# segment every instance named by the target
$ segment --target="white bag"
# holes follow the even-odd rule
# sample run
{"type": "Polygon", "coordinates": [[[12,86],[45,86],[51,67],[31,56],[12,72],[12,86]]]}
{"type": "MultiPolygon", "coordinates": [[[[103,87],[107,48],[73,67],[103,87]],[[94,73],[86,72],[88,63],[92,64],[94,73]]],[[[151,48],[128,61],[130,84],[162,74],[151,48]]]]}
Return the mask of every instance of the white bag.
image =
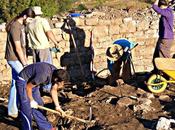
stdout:
{"type": "Polygon", "coordinates": [[[173,130],[171,127],[171,123],[175,123],[175,120],[173,119],[168,119],[164,117],[161,117],[158,121],[156,128],[156,130],[173,130]]]}

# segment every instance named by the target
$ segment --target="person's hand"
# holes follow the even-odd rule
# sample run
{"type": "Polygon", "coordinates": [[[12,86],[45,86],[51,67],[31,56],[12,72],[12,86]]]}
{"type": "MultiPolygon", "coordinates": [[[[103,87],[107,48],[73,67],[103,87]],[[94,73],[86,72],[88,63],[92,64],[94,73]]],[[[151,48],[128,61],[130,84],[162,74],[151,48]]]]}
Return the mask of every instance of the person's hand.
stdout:
{"type": "Polygon", "coordinates": [[[24,64],[23,67],[29,66],[28,65],[28,64],[24,64]]]}
{"type": "Polygon", "coordinates": [[[39,109],[38,108],[38,103],[34,100],[33,99],[30,103],[31,108],[39,109]]]}
{"type": "Polygon", "coordinates": [[[65,116],[65,113],[60,106],[56,106],[55,109],[59,112],[60,112],[63,117],[65,116]]]}

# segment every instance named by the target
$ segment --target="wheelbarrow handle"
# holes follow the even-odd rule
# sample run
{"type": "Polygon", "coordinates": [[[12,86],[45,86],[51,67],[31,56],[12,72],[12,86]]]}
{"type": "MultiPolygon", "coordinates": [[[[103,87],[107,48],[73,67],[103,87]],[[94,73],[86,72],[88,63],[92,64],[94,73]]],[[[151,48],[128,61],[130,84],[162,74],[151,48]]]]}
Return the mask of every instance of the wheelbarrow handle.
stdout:
{"type": "Polygon", "coordinates": [[[134,49],[134,48],[138,46],[138,43],[137,43],[130,49],[128,50],[130,51],[134,49]]]}
{"type": "MultiPolygon", "coordinates": [[[[80,122],[86,123],[87,124],[91,122],[87,120],[86,120],[73,116],[65,114],[64,117],[68,118],[69,119],[76,120],[80,122]]],[[[61,112],[55,110],[45,107],[38,105],[38,108],[44,110],[57,114],[61,116],[62,116],[61,112]]]]}

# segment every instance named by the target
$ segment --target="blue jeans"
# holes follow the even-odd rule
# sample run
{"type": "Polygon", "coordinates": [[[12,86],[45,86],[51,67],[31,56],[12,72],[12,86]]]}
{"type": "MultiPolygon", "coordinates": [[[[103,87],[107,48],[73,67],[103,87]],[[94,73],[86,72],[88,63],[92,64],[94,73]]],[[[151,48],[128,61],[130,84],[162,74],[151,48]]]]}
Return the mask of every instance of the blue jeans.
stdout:
{"type": "Polygon", "coordinates": [[[17,100],[16,91],[16,87],[15,83],[18,75],[23,68],[23,67],[20,61],[16,60],[17,61],[7,61],[10,66],[12,70],[12,78],[10,92],[9,96],[8,109],[8,115],[13,117],[17,117],[18,115],[17,100]]]}
{"type": "MultiPolygon", "coordinates": [[[[52,129],[52,125],[48,122],[45,116],[44,116],[42,111],[38,109],[34,109],[30,107],[30,102],[26,92],[26,81],[20,77],[16,80],[16,82],[17,92],[19,100],[20,117],[21,119],[22,126],[21,130],[32,130],[32,117],[33,117],[37,124],[39,130],[50,130],[52,129]]],[[[43,102],[41,97],[40,94],[39,87],[34,87],[32,90],[32,94],[34,99],[39,105],[43,106],[43,102]]]]}

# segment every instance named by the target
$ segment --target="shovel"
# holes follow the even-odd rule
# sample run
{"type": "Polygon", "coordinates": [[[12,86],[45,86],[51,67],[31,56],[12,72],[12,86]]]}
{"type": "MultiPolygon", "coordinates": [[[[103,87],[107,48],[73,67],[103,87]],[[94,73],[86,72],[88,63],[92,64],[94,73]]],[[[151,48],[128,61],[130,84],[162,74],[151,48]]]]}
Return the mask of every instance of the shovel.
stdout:
{"type": "MultiPolygon", "coordinates": [[[[64,117],[70,119],[78,121],[84,123],[88,125],[92,125],[96,122],[94,120],[90,121],[91,120],[86,120],[73,116],[65,114],[64,117]]],[[[57,114],[61,116],[63,116],[60,114],[62,113],[55,110],[45,107],[39,105],[38,108],[44,110],[57,114]]],[[[90,116],[90,118],[91,118],[91,117],[90,116]]]]}

